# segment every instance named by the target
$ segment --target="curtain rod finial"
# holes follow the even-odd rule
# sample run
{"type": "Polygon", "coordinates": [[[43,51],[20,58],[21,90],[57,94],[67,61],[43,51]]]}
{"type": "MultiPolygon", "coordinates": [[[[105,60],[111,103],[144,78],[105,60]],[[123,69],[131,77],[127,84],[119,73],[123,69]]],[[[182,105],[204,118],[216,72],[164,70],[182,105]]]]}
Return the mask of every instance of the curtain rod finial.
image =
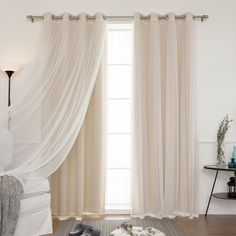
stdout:
{"type": "Polygon", "coordinates": [[[32,15],[28,15],[27,18],[32,22],[30,23],[34,23],[34,17],[32,15]]]}
{"type": "Polygon", "coordinates": [[[203,22],[203,21],[208,19],[210,17],[207,15],[203,15],[201,18],[201,22],[203,22]]]}

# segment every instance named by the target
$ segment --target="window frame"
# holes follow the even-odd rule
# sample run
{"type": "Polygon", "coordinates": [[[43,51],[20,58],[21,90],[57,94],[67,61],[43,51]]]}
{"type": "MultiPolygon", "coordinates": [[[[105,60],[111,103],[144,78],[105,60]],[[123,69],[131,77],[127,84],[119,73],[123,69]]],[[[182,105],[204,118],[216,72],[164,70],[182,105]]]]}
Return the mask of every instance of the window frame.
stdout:
{"type": "MultiPolygon", "coordinates": [[[[107,36],[110,31],[115,31],[119,32],[120,31],[125,32],[127,31],[131,33],[131,46],[130,50],[131,56],[130,54],[131,59],[130,63],[109,63],[108,60],[108,39],[106,45],[107,56],[107,60],[106,83],[106,108],[107,106],[106,112],[107,110],[106,119],[107,119],[106,126],[107,124],[106,131],[106,138],[108,143],[108,136],[111,135],[129,135],[130,143],[130,147],[132,142],[132,134],[131,127],[129,132],[109,132],[108,127],[108,107],[109,101],[120,101],[118,100],[128,101],[130,104],[130,119],[132,114],[132,110],[131,106],[132,96],[132,91],[130,91],[130,96],[128,97],[109,97],[108,86],[109,81],[108,70],[109,66],[129,66],[131,71],[130,78],[129,78],[132,82],[133,78],[132,74],[133,66],[132,52],[133,42],[133,24],[130,22],[109,22],[107,29],[107,36]],[[117,24],[126,25],[130,28],[126,29],[119,28],[117,29],[112,29],[108,27],[111,25],[115,25],[117,24]]],[[[127,208],[122,209],[121,207],[122,205],[113,203],[111,204],[107,204],[105,196],[105,213],[108,214],[130,214],[131,210],[131,183],[130,186],[130,202],[126,204],[123,205],[124,206],[128,206],[127,208]],[[115,209],[108,208],[109,205],[113,207],[117,205],[118,206],[120,206],[120,209],[119,208],[115,209]]],[[[108,195],[107,190],[108,192],[107,185],[107,174],[109,170],[129,170],[130,172],[130,183],[131,181],[131,147],[130,148],[130,167],[108,167],[107,163],[106,165],[106,190],[105,195],[106,197],[108,195]]],[[[106,153],[108,154],[108,146],[107,149],[106,153]]],[[[108,158],[108,156],[105,157],[108,158]]],[[[132,88],[132,83],[131,86],[132,88]]],[[[130,125],[131,126],[131,122],[130,125]]]]}

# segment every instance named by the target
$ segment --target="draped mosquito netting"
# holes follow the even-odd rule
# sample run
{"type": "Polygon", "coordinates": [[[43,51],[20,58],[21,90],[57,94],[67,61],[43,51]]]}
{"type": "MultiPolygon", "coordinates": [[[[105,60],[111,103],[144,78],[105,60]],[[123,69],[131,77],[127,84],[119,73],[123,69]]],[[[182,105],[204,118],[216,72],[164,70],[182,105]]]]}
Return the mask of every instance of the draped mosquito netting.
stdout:
{"type": "MultiPolygon", "coordinates": [[[[6,90],[2,86],[5,82],[2,81],[0,85],[0,109],[0,175],[11,175],[19,177],[47,177],[55,171],[65,159],[73,144],[81,128],[95,83],[105,40],[105,24],[102,14],[96,14],[96,20],[88,20],[85,13],[80,14],[79,20],[70,20],[69,14],[63,14],[63,20],[53,20],[51,14],[46,13],[42,22],[42,31],[39,49],[35,60],[29,65],[23,68],[13,75],[14,80],[20,79],[25,82],[21,86],[18,93],[15,94],[10,107],[7,107],[6,90]]],[[[0,76],[2,77],[4,72],[1,72],[0,76]]]]}

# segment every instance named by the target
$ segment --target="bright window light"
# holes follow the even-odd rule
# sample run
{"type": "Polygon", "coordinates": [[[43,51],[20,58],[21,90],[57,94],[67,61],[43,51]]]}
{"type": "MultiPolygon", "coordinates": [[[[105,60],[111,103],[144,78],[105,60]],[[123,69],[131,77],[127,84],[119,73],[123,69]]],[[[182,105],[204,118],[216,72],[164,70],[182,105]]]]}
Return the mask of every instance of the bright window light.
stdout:
{"type": "Polygon", "coordinates": [[[129,211],[131,206],[131,189],[130,185],[131,173],[131,131],[131,117],[132,73],[132,24],[108,24],[107,31],[107,113],[107,150],[106,183],[106,212],[120,212],[129,211]]]}

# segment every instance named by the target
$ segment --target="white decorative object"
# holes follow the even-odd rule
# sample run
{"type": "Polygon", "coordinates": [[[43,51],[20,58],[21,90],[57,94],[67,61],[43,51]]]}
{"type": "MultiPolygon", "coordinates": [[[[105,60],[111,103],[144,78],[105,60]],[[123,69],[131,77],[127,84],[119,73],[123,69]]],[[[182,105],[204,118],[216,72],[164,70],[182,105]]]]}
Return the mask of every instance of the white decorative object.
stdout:
{"type": "MultiPolygon", "coordinates": [[[[142,228],[144,227],[137,227],[133,226],[131,231],[133,236],[164,236],[166,235],[162,232],[152,227],[149,227],[145,229],[142,228]]],[[[113,231],[112,231],[110,235],[119,236],[128,236],[132,235],[128,233],[123,229],[118,228],[113,231]]]]}

